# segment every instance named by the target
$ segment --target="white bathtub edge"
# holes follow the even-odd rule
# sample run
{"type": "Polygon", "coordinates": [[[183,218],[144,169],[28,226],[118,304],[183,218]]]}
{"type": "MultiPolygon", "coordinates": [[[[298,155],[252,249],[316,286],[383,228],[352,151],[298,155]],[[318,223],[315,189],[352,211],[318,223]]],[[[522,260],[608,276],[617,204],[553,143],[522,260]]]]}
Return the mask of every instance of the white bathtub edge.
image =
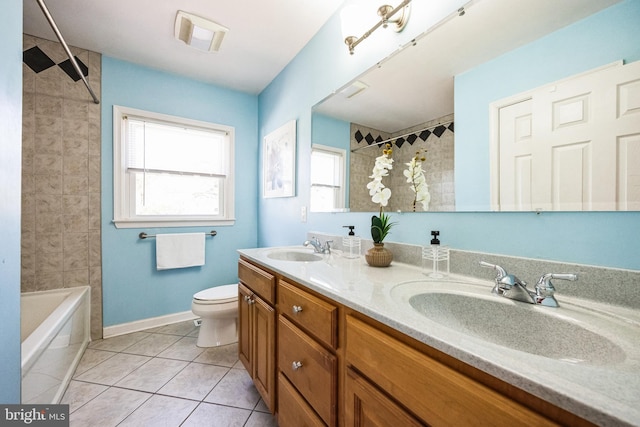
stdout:
{"type": "MultiPolygon", "coordinates": [[[[21,344],[21,363],[22,377],[27,373],[43,349],[47,347],[50,342],[64,325],[64,321],[59,321],[54,325],[50,325],[45,322],[36,328],[21,344]]],[[[69,318],[69,315],[75,311],[82,301],[82,296],[86,293],[90,296],[91,287],[87,286],[78,286],[80,287],[66,288],[47,291],[43,291],[40,293],[66,292],[69,294],[55,310],[50,314],[48,318],[61,319],[65,320],[69,318]]]]}
{"type": "Polygon", "coordinates": [[[167,315],[144,319],[131,322],[114,325],[103,328],[103,337],[104,339],[139,331],[151,328],[184,321],[197,319],[198,318],[191,310],[167,315]]]}

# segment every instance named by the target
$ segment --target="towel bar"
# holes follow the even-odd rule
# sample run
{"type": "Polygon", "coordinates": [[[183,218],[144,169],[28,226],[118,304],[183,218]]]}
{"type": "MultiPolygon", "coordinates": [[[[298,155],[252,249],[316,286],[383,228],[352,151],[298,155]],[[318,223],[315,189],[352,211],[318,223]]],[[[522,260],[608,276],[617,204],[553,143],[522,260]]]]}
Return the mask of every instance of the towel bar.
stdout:
{"type": "MultiPolygon", "coordinates": [[[[156,237],[156,235],[150,234],[148,234],[144,232],[140,232],[139,234],[139,238],[141,239],[154,238],[156,237]]],[[[207,236],[211,236],[212,237],[217,235],[217,231],[213,230],[208,233],[206,233],[207,236]]]]}

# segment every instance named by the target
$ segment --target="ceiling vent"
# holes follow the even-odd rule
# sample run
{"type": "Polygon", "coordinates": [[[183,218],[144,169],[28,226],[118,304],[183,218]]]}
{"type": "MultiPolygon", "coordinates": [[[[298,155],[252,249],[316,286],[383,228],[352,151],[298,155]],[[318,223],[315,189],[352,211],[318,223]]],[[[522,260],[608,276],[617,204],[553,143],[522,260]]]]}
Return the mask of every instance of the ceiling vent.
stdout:
{"type": "Polygon", "coordinates": [[[228,28],[206,19],[183,11],[178,11],[175,22],[175,38],[184,42],[190,46],[205,51],[218,51],[228,28]]]}

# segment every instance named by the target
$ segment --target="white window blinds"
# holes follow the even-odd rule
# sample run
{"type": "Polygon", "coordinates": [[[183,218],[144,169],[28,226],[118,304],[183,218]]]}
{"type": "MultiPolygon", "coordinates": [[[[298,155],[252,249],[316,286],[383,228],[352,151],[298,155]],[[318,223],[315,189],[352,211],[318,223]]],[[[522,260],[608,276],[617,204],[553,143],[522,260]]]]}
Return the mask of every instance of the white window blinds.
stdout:
{"type": "Polygon", "coordinates": [[[126,163],[127,169],[198,174],[223,176],[227,174],[226,165],[225,140],[226,134],[220,131],[208,130],[189,129],[167,124],[132,117],[125,119],[127,144],[126,163]]]}

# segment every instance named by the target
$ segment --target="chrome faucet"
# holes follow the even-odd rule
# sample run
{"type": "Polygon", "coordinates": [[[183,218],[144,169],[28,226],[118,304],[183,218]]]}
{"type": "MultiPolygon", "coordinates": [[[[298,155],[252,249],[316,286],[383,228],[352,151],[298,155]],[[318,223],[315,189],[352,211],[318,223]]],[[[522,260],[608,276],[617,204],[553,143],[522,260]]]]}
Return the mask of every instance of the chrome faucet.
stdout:
{"type": "Polygon", "coordinates": [[[305,247],[309,245],[313,246],[314,250],[315,253],[326,254],[330,254],[330,244],[334,241],[330,240],[325,241],[324,245],[323,246],[317,238],[318,237],[314,237],[310,240],[306,240],[303,244],[305,247]]]}
{"type": "Polygon", "coordinates": [[[511,274],[507,274],[505,269],[498,265],[491,264],[481,261],[480,265],[484,267],[496,269],[495,285],[492,290],[492,293],[503,296],[503,297],[527,303],[536,304],[531,293],[526,287],[526,282],[522,281],[516,276],[511,274]]]}
{"type": "Polygon", "coordinates": [[[499,266],[481,261],[480,265],[484,267],[496,269],[495,285],[491,292],[510,299],[532,304],[538,304],[550,307],[558,307],[559,305],[554,295],[555,289],[550,279],[568,280],[573,281],[577,280],[577,275],[568,273],[547,273],[541,276],[537,283],[533,291],[527,289],[527,284],[513,275],[506,273],[505,269],[499,266]]]}
{"type": "Polygon", "coordinates": [[[577,281],[577,275],[569,273],[564,274],[556,273],[547,273],[542,275],[535,286],[535,293],[536,303],[550,307],[558,307],[559,305],[554,295],[556,290],[551,281],[551,279],[556,279],[573,281],[577,281]]]}

